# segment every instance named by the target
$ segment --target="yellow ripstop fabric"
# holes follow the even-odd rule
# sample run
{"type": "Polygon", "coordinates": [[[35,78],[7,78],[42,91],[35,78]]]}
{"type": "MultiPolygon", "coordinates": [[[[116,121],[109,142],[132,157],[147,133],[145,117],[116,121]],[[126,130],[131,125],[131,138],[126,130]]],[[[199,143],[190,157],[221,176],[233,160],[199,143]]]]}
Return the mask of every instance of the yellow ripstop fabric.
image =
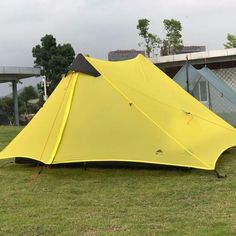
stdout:
{"type": "Polygon", "coordinates": [[[215,168],[216,161],[224,150],[236,145],[236,134],[235,129],[196,100],[144,57],[140,55],[134,59],[120,62],[107,62],[86,57],[86,60],[102,75],[98,77],[72,72],[62,81],[40,111],[30,123],[0,154],[0,158],[19,157],[26,157],[38,160],[48,164],[75,162],[104,161],[125,161],[172,165],[198,168],[211,170],[215,168]]]}
{"type": "Polygon", "coordinates": [[[97,79],[90,76],[80,76],[77,83],[72,105],[64,134],[59,148],[54,163],[74,162],[78,161],[78,155],[81,161],[128,161],[169,164],[174,165],[183,165],[190,162],[193,166],[205,166],[202,162],[190,154],[164,133],[157,129],[154,124],[150,121],[123,97],[118,93],[102,78],[97,79]]]}
{"type": "Polygon", "coordinates": [[[186,92],[165,74],[144,57],[140,55],[133,60],[120,62],[106,62],[99,60],[90,58],[86,58],[103,76],[113,87],[119,93],[131,102],[132,102],[148,117],[158,126],[162,128],[169,136],[173,138],[187,150],[193,154],[207,165],[206,169],[214,169],[217,159],[224,150],[230,147],[235,146],[236,142],[234,128],[212,112],[186,92]]]}
{"type": "Polygon", "coordinates": [[[76,78],[72,78],[72,73],[65,78],[61,82],[57,88],[37,114],[32,120],[16,137],[0,154],[0,158],[19,157],[24,157],[33,159],[44,162],[46,164],[51,164],[53,150],[55,147],[61,126],[65,110],[68,103],[68,98],[71,93],[73,82],[76,78]]]}

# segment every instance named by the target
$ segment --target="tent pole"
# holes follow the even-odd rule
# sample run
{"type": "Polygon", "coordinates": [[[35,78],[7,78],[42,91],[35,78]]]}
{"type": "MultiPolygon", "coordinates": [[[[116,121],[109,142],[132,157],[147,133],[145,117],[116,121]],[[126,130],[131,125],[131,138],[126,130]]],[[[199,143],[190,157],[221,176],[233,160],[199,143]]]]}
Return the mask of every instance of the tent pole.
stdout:
{"type": "Polygon", "coordinates": [[[210,90],[210,86],[208,81],[207,80],[208,89],[209,103],[209,109],[213,111],[212,106],[211,95],[210,90]]]}
{"type": "Polygon", "coordinates": [[[188,94],[190,92],[189,87],[189,80],[188,67],[188,54],[186,57],[186,80],[187,90],[188,94]]]}

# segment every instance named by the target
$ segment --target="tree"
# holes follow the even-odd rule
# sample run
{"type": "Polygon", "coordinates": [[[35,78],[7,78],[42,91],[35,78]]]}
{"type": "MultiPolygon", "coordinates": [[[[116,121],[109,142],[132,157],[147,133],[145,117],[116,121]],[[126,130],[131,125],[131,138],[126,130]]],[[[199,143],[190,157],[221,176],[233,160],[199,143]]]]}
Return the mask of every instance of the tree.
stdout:
{"type": "MultiPolygon", "coordinates": [[[[139,30],[139,35],[144,39],[145,49],[147,56],[150,57],[151,51],[154,57],[155,49],[156,49],[160,47],[161,42],[160,38],[156,35],[153,34],[149,32],[149,25],[150,21],[149,20],[144,18],[145,19],[140,19],[138,20],[138,24],[136,28],[139,30]]],[[[140,45],[143,44],[142,42],[140,45]]]]}
{"type": "Polygon", "coordinates": [[[51,35],[45,35],[45,36],[41,38],[41,44],[36,45],[32,50],[33,57],[36,58],[34,62],[36,66],[40,66],[42,75],[45,75],[47,79],[47,82],[49,82],[48,94],[50,95],[53,91],[59,82],[60,82],[62,74],[66,73],[68,70],[69,65],[71,64],[74,58],[75,54],[75,53],[71,45],[72,44],[57,44],[56,39],[51,35]]]}
{"type": "Polygon", "coordinates": [[[226,49],[229,48],[236,48],[236,35],[235,35],[228,33],[227,36],[227,41],[224,45],[224,46],[226,49]]]}
{"type": "Polygon", "coordinates": [[[168,41],[164,39],[162,42],[161,52],[160,50],[161,57],[162,56],[169,55],[169,48],[168,41]]]}
{"type": "Polygon", "coordinates": [[[151,34],[149,35],[151,48],[152,52],[152,56],[155,56],[155,53],[156,49],[161,47],[162,42],[160,38],[156,35],[151,34]]]}
{"type": "Polygon", "coordinates": [[[13,123],[14,117],[14,103],[12,98],[7,96],[5,97],[0,98],[0,111],[1,111],[7,114],[8,119],[10,123],[13,123]]]}
{"type": "Polygon", "coordinates": [[[180,21],[172,19],[166,19],[163,21],[165,32],[166,30],[166,37],[163,41],[163,45],[161,49],[161,55],[166,55],[175,54],[179,52],[183,46],[183,44],[181,32],[182,28],[181,23],[180,21]]]}
{"type": "Polygon", "coordinates": [[[33,86],[27,86],[29,87],[25,87],[19,95],[18,97],[19,103],[19,109],[20,113],[35,113],[37,110],[37,106],[35,106],[29,105],[29,100],[33,99],[38,98],[38,94],[34,88],[33,86]]]}

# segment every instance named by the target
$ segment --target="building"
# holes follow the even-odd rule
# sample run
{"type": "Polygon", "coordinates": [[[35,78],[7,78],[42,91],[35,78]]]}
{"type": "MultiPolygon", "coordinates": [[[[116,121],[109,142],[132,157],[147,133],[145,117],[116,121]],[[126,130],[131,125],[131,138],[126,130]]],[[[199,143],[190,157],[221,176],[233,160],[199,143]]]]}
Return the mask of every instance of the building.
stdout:
{"type": "Polygon", "coordinates": [[[182,54],[163,56],[151,59],[154,64],[172,78],[173,78],[180,69],[186,62],[187,57],[190,64],[194,66],[196,69],[200,69],[206,65],[210,69],[220,78],[230,86],[236,91],[236,47],[231,49],[226,49],[210,51],[182,54]]]}
{"type": "Polygon", "coordinates": [[[145,51],[141,50],[129,49],[131,50],[122,50],[110,51],[108,54],[108,60],[111,61],[119,61],[126,60],[134,58],[139,54],[141,54],[145,56],[145,51]]]}
{"type": "Polygon", "coordinates": [[[206,51],[206,46],[183,46],[183,47],[178,54],[190,53],[199,52],[206,51]]]}

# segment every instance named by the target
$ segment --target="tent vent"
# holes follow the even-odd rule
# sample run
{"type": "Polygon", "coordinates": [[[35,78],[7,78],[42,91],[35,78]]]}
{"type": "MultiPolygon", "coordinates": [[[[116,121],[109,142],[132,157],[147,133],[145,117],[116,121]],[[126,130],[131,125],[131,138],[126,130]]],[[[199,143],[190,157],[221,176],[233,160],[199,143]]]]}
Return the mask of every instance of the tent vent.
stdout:
{"type": "Polygon", "coordinates": [[[80,72],[86,74],[96,77],[100,76],[101,74],[90,64],[82,54],[78,54],[77,56],[72,63],[70,67],[70,69],[76,72],[80,72]]]}

